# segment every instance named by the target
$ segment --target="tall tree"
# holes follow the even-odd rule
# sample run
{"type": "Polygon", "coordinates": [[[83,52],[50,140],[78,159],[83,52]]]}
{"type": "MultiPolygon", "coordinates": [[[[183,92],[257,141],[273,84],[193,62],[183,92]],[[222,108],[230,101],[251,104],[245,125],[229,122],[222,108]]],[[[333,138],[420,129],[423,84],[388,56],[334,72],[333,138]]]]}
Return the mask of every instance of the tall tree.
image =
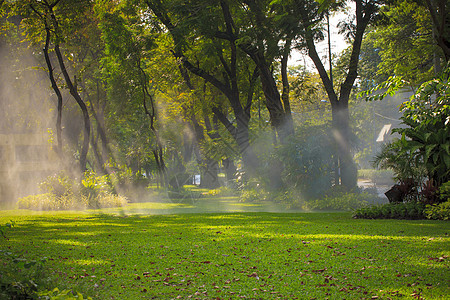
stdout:
{"type": "Polygon", "coordinates": [[[240,4],[244,7],[245,16],[237,16],[233,19],[229,9],[226,5],[226,1],[221,1],[221,5],[226,8],[225,17],[230,19],[230,23],[241,25],[240,29],[235,32],[228,38],[237,40],[240,48],[253,60],[257,67],[259,72],[262,87],[266,101],[266,105],[270,115],[272,125],[277,131],[279,137],[282,142],[294,132],[288,94],[289,84],[286,78],[287,60],[291,50],[292,32],[284,32],[283,30],[285,25],[282,19],[284,17],[273,13],[272,1],[265,1],[245,0],[240,4]],[[283,97],[281,97],[273,72],[275,58],[281,57],[281,66],[283,77],[283,97]],[[249,9],[245,9],[246,5],[249,9]]]}
{"type": "Polygon", "coordinates": [[[170,33],[174,42],[173,54],[188,71],[205,80],[216,88],[226,97],[235,117],[235,125],[229,120],[223,110],[218,107],[213,107],[213,112],[224,125],[237,142],[245,165],[249,172],[255,172],[257,165],[256,158],[251,147],[249,139],[249,123],[250,117],[249,110],[252,98],[249,94],[246,104],[241,101],[241,90],[239,86],[239,77],[243,73],[240,69],[239,55],[235,39],[231,39],[220,37],[224,32],[227,36],[233,36],[236,29],[228,15],[228,6],[222,1],[220,7],[205,3],[192,3],[186,4],[175,1],[162,3],[158,0],[146,0],[147,5],[170,33]],[[198,54],[204,54],[199,58],[196,53],[187,50],[189,48],[200,47],[198,54]],[[223,32],[218,28],[223,28],[223,32]],[[202,36],[202,40],[197,39],[202,36]],[[194,43],[190,44],[191,39],[194,43]]]}
{"type": "Polygon", "coordinates": [[[380,13],[382,17],[379,22],[371,26],[370,31],[366,36],[365,41],[373,44],[376,48],[381,60],[377,67],[378,71],[376,75],[381,76],[386,78],[393,75],[401,76],[410,82],[414,85],[418,85],[434,76],[435,72],[439,70],[444,57],[438,46],[436,44],[433,37],[433,28],[431,20],[426,8],[413,1],[395,1],[394,3],[382,7],[380,13]]]}
{"type": "MultiPolygon", "coordinates": [[[[70,93],[80,108],[83,116],[84,127],[83,134],[83,140],[80,155],[79,163],[81,173],[86,170],[87,157],[89,149],[90,137],[90,119],[86,104],[80,95],[78,90],[75,76],[72,78],[69,73],[61,46],[67,39],[70,39],[70,30],[72,30],[75,23],[81,19],[75,17],[73,8],[74,6],[82,12],[89,8],[89,1],[80,0],[70,5],[59,0],[49,1],[26,0],[17,4],[16,10],[31,18],[25,19],[25,23],[27,26],[27,33],[30,38],[35,38],[39,39],[39,31],[44,31],[54,46],[54,51],[56,55],[58,64],[63,76],[65,83],[68,88],[70,93]],[[27,8],[32,8],[30,14],[27,8]],[[61,19],[65,23],[61,26],[61,19]]],[[[47,68],[52,67],[47,62],[47,68]]],[[[46,37],[46,48],[48,46],[46,37]]],[[[49,73],[53,72],[48,70],[49,73]]],[[[48,48],[45,52],[48,52],[48,48]]]]}
{"type": "MultiPolygon", "coordinates": [[[[316,2],[295,0],[293,4],[292,12],[298,13],[300,20],[300,28],[299,37],[313,62],[317,70],[326,90],[332,110],[333,135],[335,139],[337,148],[336,153],[339,159],[339,166],[340,184],[350,189],[356,187],[356,167],[353,161],[351,150],[351,132],[349,124],[349,97],[358,74],[357,71],[363,36],[367,27],[376,14],[379,7],[379,1],[375,1],[355,0],[355,18],[353,23],[348,26],[351,30],[348,35],[352,48],[348,65],[346,78],[339,87],[334,86],[326,69],[323,62],[318,53],[315,42],[320,35],[320,22],[324,16],[323,6],[316,2]]],[[[320,1],[323,5],[331,1],[320,1]]]]}
{"type": "Polygon", "coordinates": [[[428,9],[432,21],[433,27],[433,35],[438,45],[442,50],[444,54],[447,63],[450,59],[450,4],[448,0],[424,0],[428,9]]]}
{"type": "MultiPolygon", "coordinates": [[[[106,48],[108,56],[104,63],[111,65],[117,64],[121,72],[125,71],[128,73],[124,79],[129,83],[127,88],[131,90],[124,93],[127,94],[132,90],[135,94],[134,98],[139,101],[139,105],[148,118],[148,125],[154,137],[154,143],[152,152],[160,177],[160,181],[164,187],[167,182],[167,175],[165,161],[163,153],[164,148],[161,140],[159,131],[156,124],[157,116],[156,104],[150,84],[151,81],[147,73],[145,64],[148,60],[146,56],[153,46],[153,36],[144,30],[146,29],[138,23],[133,23],[134,19],[139,15],[134,11],[135,8],[119,6],[120,7],[99,8],[99,13],[101,21],[102,36],[106,44],[106,48]],[[123,13],[125,7],[132,9],[128,13],[123,13]]],[[[107,67],[110,71],[112,67],[107,67]]]]}

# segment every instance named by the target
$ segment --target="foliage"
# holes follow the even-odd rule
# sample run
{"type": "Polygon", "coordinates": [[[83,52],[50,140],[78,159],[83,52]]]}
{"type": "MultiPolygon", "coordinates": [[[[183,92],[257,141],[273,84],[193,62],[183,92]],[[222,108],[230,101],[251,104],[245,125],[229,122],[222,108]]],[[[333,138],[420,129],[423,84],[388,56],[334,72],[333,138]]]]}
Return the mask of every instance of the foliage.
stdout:
{"type": "Polygon", "coordinates": [[[263,201],[269,200],[271,195],[272,194],[259,186],[258,186],[254,188],[246,188],[241,191],[240,200],[240,201],[245,202],[255,202],[257,203],[263,201]]]}
{"type": "Polygon", "coordinates": [[[44,265],[48,261],[46,257],[30,260],[8,251],[0,250],[0,295],[0,299],[38,299],[37,294],[38,290],[48,288],[49,282],[44,265]]]}
{"type": "Polygon", "coordinates": [[[58,287],[50,291],[48,289],[52,284],[51,280],[48,275],[49,271],[46,265],[49,259],[45,257],[30,260],[19,256],[9,251],[0,250],[0,275],[0,299],[51,299],[55,300],[59,299],[63,300],[88,299],[93,299],[89,297],[83,298],[83,294],[69,290],[59,291],[58,287]]]}
{"type": "Polygon", "coordinates": [[[371,71],[379,77],[388,76],[392,74],[401,75],[414,85],[418,85],[424,81],[429,80],[433,75],[435,60],[434,56],[442,56],[441,52],[433,39],[432,26],[430,15],[425,6],[416,1],[400,0],[392,3],[381,8],[381,14],[382,18],[373,26],[371,31],[367,37],[373,44],[381,60],[376,69],[371,71]]]}
{"type": "Polygon", "coordinates": [[[92,298],[90,297],[86,297],[85,299],[81,293],[73,291],[68,289],[60,291],[58,288],[54,288],[53,290],[49,291],[50,290],[45,291],[41,291],[37,293],[40,299],[62,300],[84,300],[82,299],[92,300],[92,298]]]}
{"type": "Polygon", "coordinates": [[[305,128],[298,128],[296,134],[289,142],[284,145],[280,146],[276,153],[276,158],[284,163],[283,177],[289,187],[295,189],[306,199],[310,199],[317,198],[324,194],[332,186],[334,144],[333,140],[329,135],[329,127],[323,126],[312,126],[305,128]]]}
{"type": "Polygon", "coordinates": [[[418,156],[416,160],[412,160],[411,157],[413,155],[409,149],[403,149],[402,146],[404,144],[401,139],[397,139],[392,142],[383,145],[380,152],[375,156],[374,163],[375,166],[382,169],[392,170],[394,174],[394,178],[398,181],[403,181],[407,179],[413,179],[414,181],[419,183],[423,181],[426,176],[426,170],[422,162],[418,156]]]}
{"type": "Polygon", "coordinates": [[[120,207],[127,204],[127,199],[123,196],[113,193],[110,181],[108,175],[98,176],[93,171],[87,171],[81,181],[81,184],[75,184],[75,179],[71,179],[67,176],[63,174],[49,176],[41,185],[42,189],[48,193],[27,196],[20,199],[17,204],[20,209],[43,210],[61,210],[78,209],[110,207],[120,207]]]}
{"type": "Polygon", "coordinates": [[[285,205],[286,209],[293,211],[298,210],[304,210],[305,206],[305,200],[303,196],[295,190],[293,189],[288,189],[280,191],[276,193],[272,192],[271,196],[272,196],[274,203],[285,205]]]}
{"type": "Polygon", "coordinates": [[[87,207],[86,198],[76,195],[78,194],[65,195],[58,197],[51,193],[45,193],[43,194],[31,195],[24,197],[20,198],[17,203],[19,209],[44,210],[60,210],[79,209],[83,209],[87,207]]]}
{"type": "Polygon", "coordinates": [[[403,113],[402,122],[409,127],[403,128],[398,128],[393,131],[402,134],[400,152],[409,152],[413,161],[421,160],[425,166],[429,180],[433,179],[437,186],[450,180],[450,84],[449,80],[450,72],[450,66],[439,78],[426,82],[419,87],[414,96],[410,100],[405,102],[401,108],[403,113]]]}
{"type": "MultiPolygon", "coordinates": [[[[220,298],[281,299],[310,298],[368,299],[406,298],[415,293],[426,299],[446,299],[449,287],[441,282],[448,274],[449,261],[448,235],[450,223],[432,220],[423,221],[367,220],[351,219],[349,213],[242,213],[175,214],[169,209],[168,215],[130,214],[93,214],[66,212],[48,212],[32,215],[9,210],[0,216],[0,224],[12,219],[17,220],[19,231],[11,232],[10,246],[25,259],[35,260],[44,255],[52,258],[50,271],[46,274],[61,291],[76,287],[78,291],[95,299],[121,298],[126,299],[152,298],[159,299],[220,298]]],[[[137,212],[146,208],[145,204],[134,204],[137,212]]]]}
{"type": "MultiPolygon", "coordinates": [[[[87,201],[88,207],[93,208],[101,208],[101,202],[105,203],[109,202],[103,200],[110,198],[112,194],[111,184],[110,184],[108,175],[98,176],[92,171],[86,171],[81,181],[80,192],[82,196],[86,197],[87,201]]],[[[114,206],[114,202],[110,203],[114,206]]]]}
{"type": "Polygon", "coordinates": [[[10,220],[10,222],[4,224],[6,225],[0,225],[0,234],[3,238],[7,240],[8,239],[6,233],[9,229],[10,231],[13,226],[14,228],[15,222],[12,220],[10,220]]]}
{"type": "Polygon", "coordinates": [[[425,219],[425,205],[419,202],[407,202],[405,203],[390,203],[382,205],[376,205],[364,207],[357,210],[353,212],[353,218],[372,219],[425,219]]]}
{"type": "MultiPolygon", "coordinates": [[[[393,169],[398,180],[402,181],[413,179],[420,190],[420,185],[425,184],[422,188],[423,199],[431,201],[433,186],[436,190],[444,183],[450,180],[450,85],[449,80],[450,68],[447,68],[440,77],[423,83],[409,101],[404,102],[401,108],[403,115],[401,119],[405,127],[396,128],[392,131],[399,133],[402,137],[386,145],[377,157],[375,162],[380,167],[393,169]]],[[[368,100],[382,99],[389,92],[389,88],[385,93],[374,96],[369,96],[368,100]]],[[[392,84],[394,92],[403,83],[399,80],[386,83],[392,84]]]]}
{"type": "Polygon", "coordinates": [[[210,196],[220,197],[235,196],[237,195],[237,193],[234,189],[226,186],[222,186],[216,189],[211,189],[206,192],[205,195],[210,196]]]}
{"type": "Polygon", "coordinates": [[[181,188],[173,189],[168,189],[167,194],[169,198],[172,202],[176,203],[193,202],[202,197],[203,197],[202,193],[185,187],[179,187],[181,188]]]}
{"type": "Polygon", "coordinates": [[[340,191],[342,192],[337,192],[326,195],[322,198],[309,201],[306,202],[306,207],[312,210],[328,210],[349,211],[362,208],[370,203],[375,202],[378,197],[373,195],[366,192],[348,192],[340,191]]]}
{"type": "Polygon", "coordinates": [[[40,183],[40,189],[44,192],[51,194],[55,197],[58,198],[66,196],[70,196],[73,195],[76,189],[74,179],[70,178],[65,172],[61,172],[47,177],[44,181],[40,183]]]}
{"type": "Polygon", "coordinates": [[[439,189],[439,194],[442,201],[449,201],[450,199],[450,181],[447,182],[442,184],[439,189]]]}
{"type": "Polygon", "coordinates": [[[427,205],[424,211],[424,213],[428,219],[439,220],[450,220],[450,201],[447,201],[442,203],[431,205],[427,205]]]}

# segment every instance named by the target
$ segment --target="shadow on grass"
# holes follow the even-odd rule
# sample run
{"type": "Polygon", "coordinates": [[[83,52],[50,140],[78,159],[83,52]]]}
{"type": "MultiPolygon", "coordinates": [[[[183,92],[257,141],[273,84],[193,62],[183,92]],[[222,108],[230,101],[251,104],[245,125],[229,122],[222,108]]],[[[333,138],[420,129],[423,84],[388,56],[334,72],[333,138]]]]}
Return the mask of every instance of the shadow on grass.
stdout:
{"type": "MultiPolygon", "coordinates": [[[[17,216],[16,225],[9,234],[10,241],[0,244],[26,258],[49,257],[50,263],[48,272],[59,288],[78,288],[85,294],[101,299],[116,298],[155,298],[163,299],[196,297],[201,299],[242,297],[267,299],[278,297],[286,299],[333,298],[361,299],[376,296],[384,298],[402,295],[409,297],[414,294],[430,299],[444,299],[448,292],[450,223],[439,221],[353,220],[348,213],[263,213],[245,212],[195,214],[149,215],[107,214],[95,212],[95,214],[71,212],[28,216],[17,216]]],[[[6,219],[2,215],[0,223],[6,219]]]]}

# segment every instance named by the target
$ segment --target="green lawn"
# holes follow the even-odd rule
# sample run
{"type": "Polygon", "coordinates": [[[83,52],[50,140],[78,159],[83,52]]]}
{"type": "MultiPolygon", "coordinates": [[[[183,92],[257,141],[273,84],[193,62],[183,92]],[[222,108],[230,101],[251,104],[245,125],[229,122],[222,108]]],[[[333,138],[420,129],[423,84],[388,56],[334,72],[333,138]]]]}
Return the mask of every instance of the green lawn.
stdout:
{"type": "Polygon", "coordinates": [[[13,219],[15,226],[5,232],[9,240],[0,237],[0,274],[12,264],[6,257],[6,252],[28,261],[47,257],[44,278],[50,277],[52,286],[61,289],[74,289],[95,299],[327,299],[435,299],[449,299],[450,259],[449,222],[439,221],[353,220],[348,213],[263,213],[249,212],[186,214],[145,214],[149,212],[170,212],[171,208],[190,212],[189,207],[146,203],[132,205],[125,210],[107,210],[102,212],[53,212],[35,213],[28,211],[2,211],[0,217],[1,226],[13,219]]]}

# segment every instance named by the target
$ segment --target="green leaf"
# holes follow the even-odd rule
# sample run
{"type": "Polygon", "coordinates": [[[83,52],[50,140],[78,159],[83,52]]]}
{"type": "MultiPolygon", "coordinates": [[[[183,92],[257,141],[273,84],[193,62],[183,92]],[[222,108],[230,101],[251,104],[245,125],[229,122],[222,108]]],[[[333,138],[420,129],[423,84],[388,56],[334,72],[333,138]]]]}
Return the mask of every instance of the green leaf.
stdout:
{"type": "Polygon", "coordinates": [[[450,169],[450,155],[446,154],[442,152],[441,151],[441,156],[442,160],[447,168],[448,169],[450,169]]]}
{"type": "Polygon", "coordinates": [[[437,146],[436,144],[431,144],[433,145],[426,145],[425,148],[425,154],[424,161],[427,162],[430,158],[431,155],[433,151],[437,146]]]}

